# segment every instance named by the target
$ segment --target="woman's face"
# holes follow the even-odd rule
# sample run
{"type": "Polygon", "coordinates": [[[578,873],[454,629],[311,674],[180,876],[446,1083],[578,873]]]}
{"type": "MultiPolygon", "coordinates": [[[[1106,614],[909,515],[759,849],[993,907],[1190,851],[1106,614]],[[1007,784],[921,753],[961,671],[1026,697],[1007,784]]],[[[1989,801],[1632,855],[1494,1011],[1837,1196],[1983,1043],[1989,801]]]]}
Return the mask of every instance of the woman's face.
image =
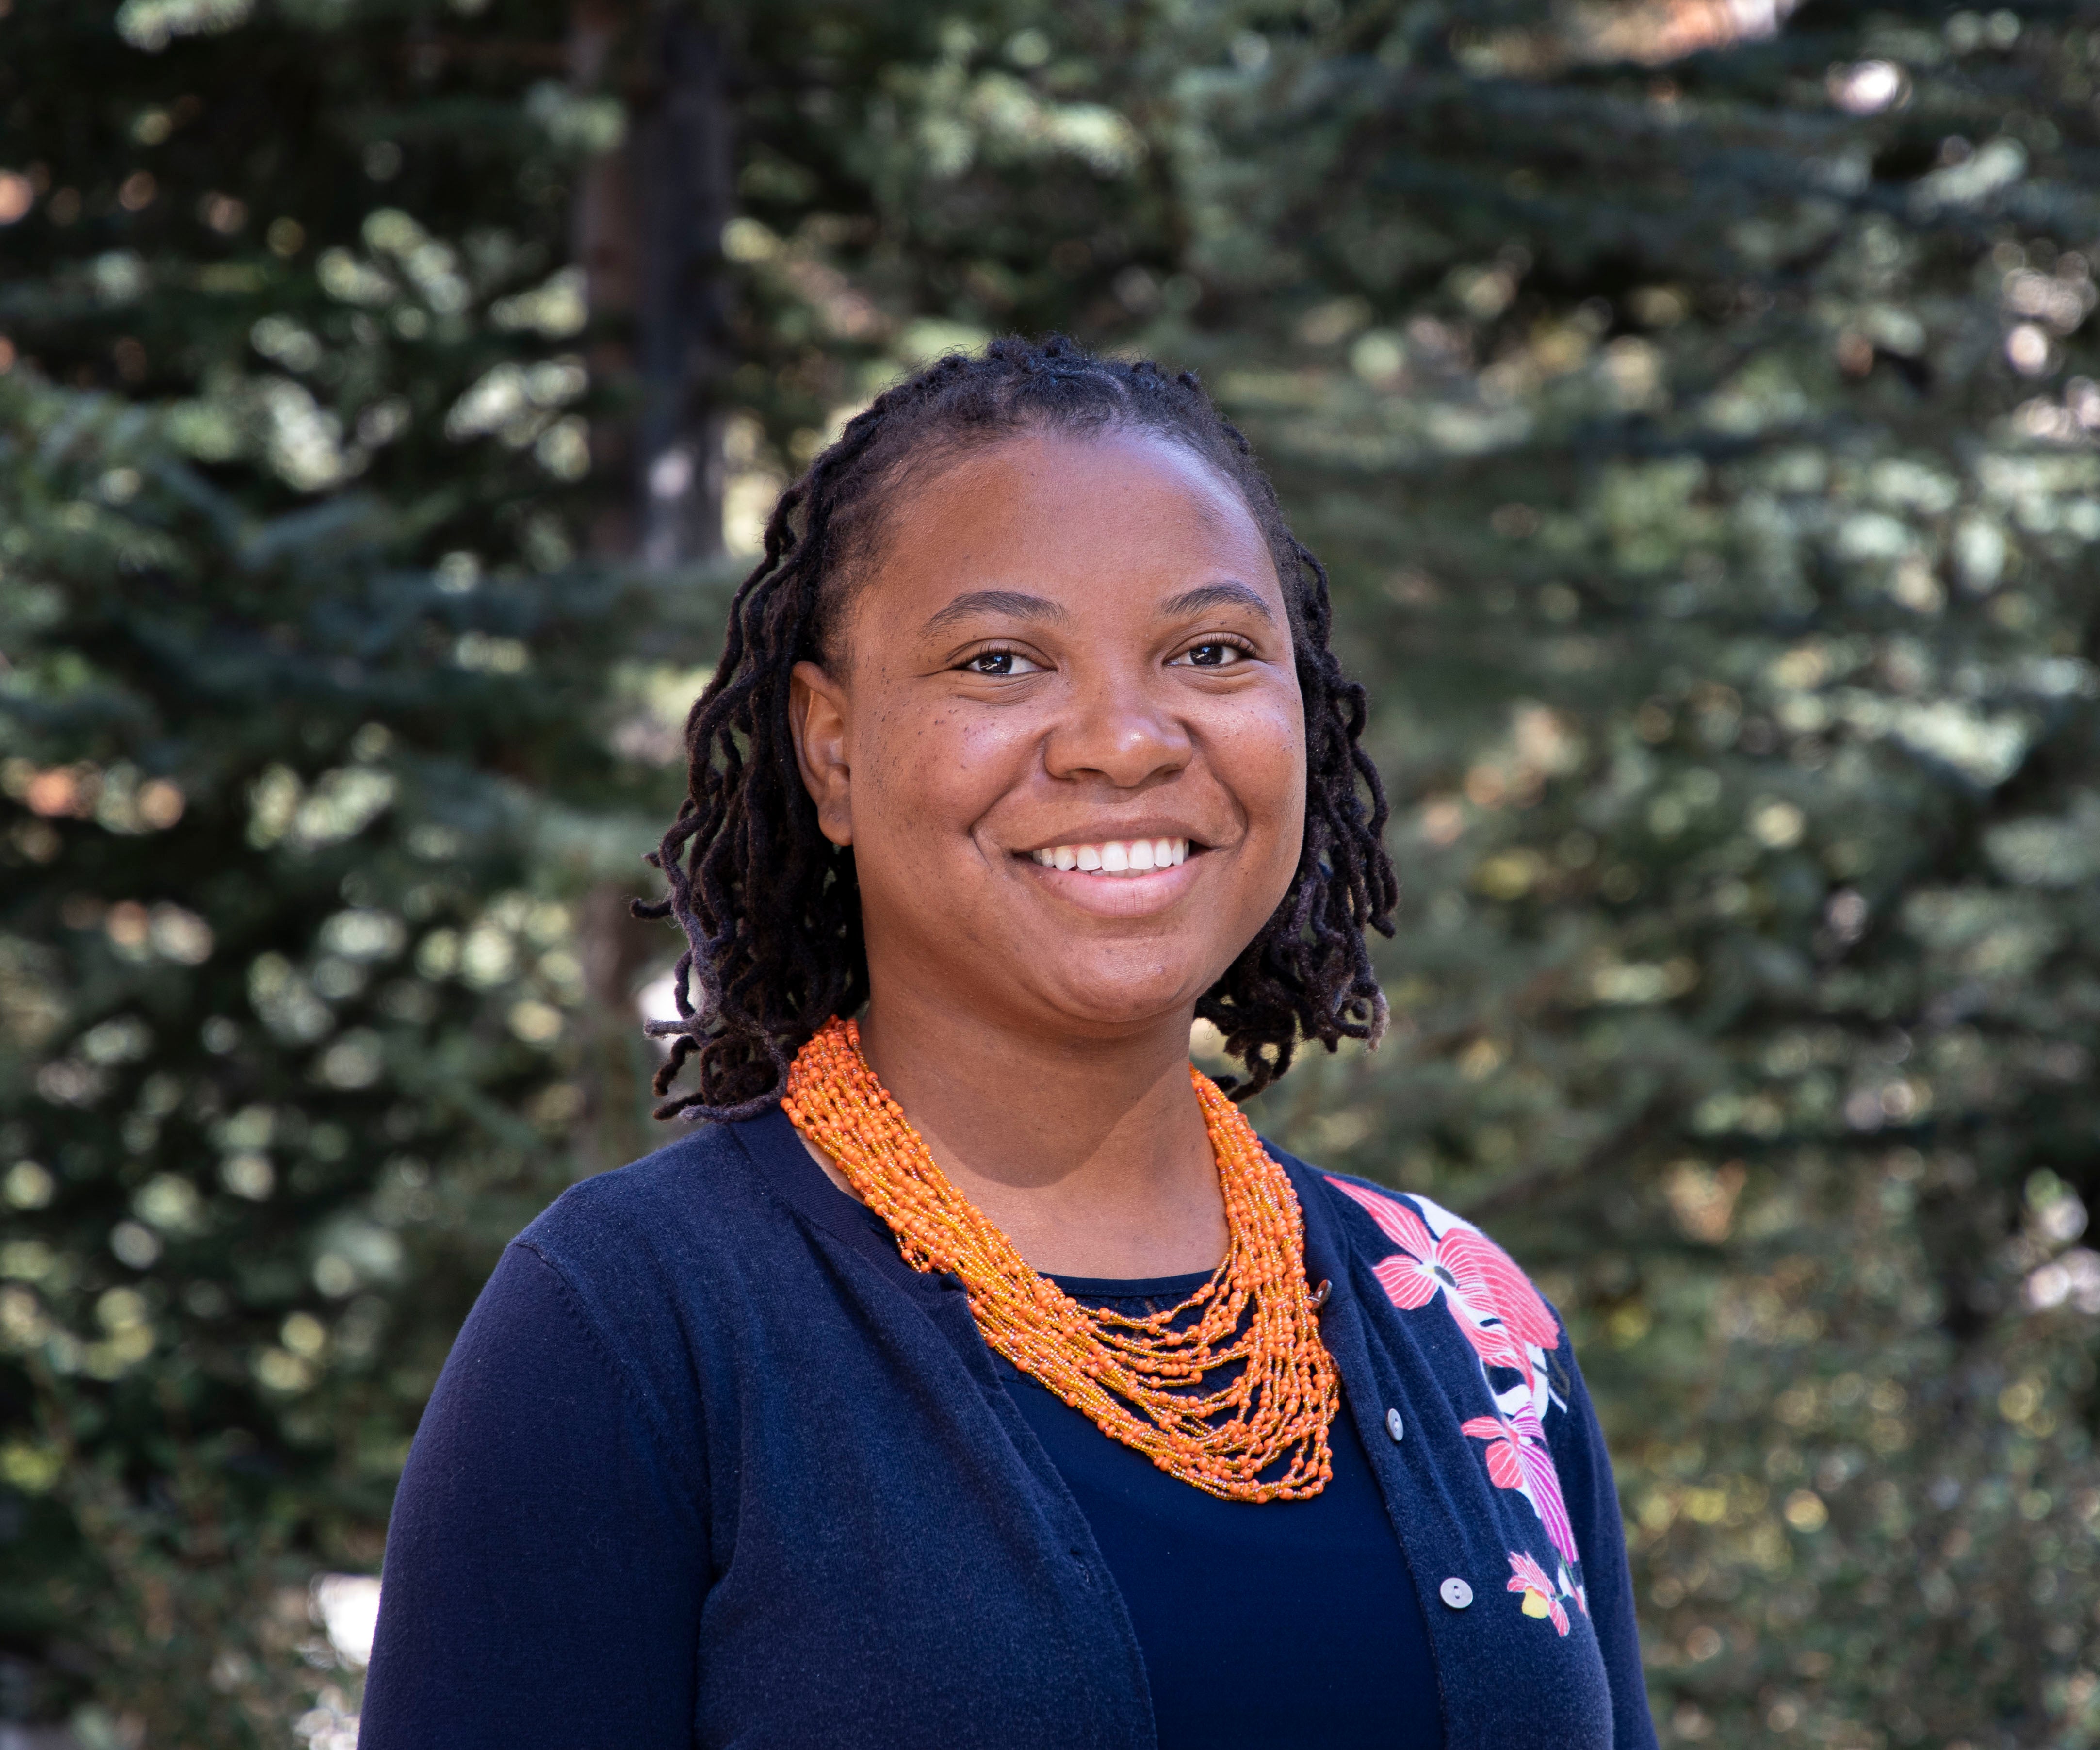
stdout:
{"type": "Polygon", "coordinates": [[[1110,432],[1093,437],[1025,435],[968,455],[907,490],[886,515],[880,550],[858,580],[836,641],[843,661],[797,667],[794,713],[804,776],[827,837],[854,848],[876,1010],[910,986],[1006,1027],[1097,1037],[1186,1014],[1270,916],[1288,887],[1302,846],[1305,774],[1304,719],[1284,599],[1266,541],[1236,491],[1185,449],[1151,434],[1110,432]]]}

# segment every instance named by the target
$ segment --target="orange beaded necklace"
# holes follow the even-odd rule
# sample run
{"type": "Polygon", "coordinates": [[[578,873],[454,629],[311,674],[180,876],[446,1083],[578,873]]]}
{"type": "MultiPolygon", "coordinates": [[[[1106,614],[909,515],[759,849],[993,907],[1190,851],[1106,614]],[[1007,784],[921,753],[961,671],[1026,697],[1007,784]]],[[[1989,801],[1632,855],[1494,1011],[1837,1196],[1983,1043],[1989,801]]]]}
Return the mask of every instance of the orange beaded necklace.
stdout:
{"type": "Polygon", "coordinates": [[[1328,1430],[1340,1403],[1337,1373],[1316,1324],[1317,1303],[1304,1284],[1303,1223],[1295,1191],[1240,1111],[1206,1076],[1190,1067],[1219,1170],[1230,1239],[1224,1259],[1207,1283],[1180,1306],[1136,1318],[1083,1306],[1026,1264],[1008,1238],[955,1188],[861,1054],[857,1024],[833,1019],[800,1050],[790,1070],[782,1107],[804,1136],[827,1153],[859,1196],[893,1229],[905,1260],[920,1272],[951,1271],[960,1277],[986,1343],[1116,1439],[1148,1456],[1159,1469],[1215,1496],[1244,1501],[1317,1496],[1333,1474],[1328,1430]],[[1260,1474],[1288,1457],[1282,1474],[1264,1482],[1260,1474]],[[1229,1377],[1207,1390],[1206,1377],[1223,1369],[1229,1377]],[[1198,1307],[1201,1314],[1179,1330],[1176,1322],[1198,1307]]]}

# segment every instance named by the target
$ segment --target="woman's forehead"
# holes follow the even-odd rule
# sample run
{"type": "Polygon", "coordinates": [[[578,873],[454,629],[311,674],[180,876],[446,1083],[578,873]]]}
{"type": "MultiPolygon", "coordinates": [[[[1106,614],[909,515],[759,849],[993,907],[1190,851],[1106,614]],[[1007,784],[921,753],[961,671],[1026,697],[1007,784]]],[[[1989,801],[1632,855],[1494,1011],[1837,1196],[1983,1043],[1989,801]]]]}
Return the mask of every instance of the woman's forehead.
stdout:
{"type": "Polygon", "coordinates": [[[923,586],[974,570],[1022,568],[1032,572],[1088,572],[1105,568],[1135,578],[1224,567],[1258,587],[1277,588],[1267,537],[1236,486],[1185,445],[1151,432],[1113,431],[1096,435],[1024,434],[963,456],[910,486],[893,505],[871,574],[886,583],[909,578],[923,586]]]}

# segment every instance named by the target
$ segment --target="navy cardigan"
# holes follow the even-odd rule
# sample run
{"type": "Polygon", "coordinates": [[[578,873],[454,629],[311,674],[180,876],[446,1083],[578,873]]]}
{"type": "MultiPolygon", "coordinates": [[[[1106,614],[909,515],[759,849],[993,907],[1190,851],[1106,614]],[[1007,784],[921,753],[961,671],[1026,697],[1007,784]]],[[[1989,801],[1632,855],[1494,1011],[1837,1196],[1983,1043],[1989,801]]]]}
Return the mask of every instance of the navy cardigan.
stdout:
{"type": "MultiPolygon", "coordinates": [[[[777,1107],[743,1124],[699,1129],[643,1161],[574,1186],[511,1244],[457,1342],[417,1434],[392,1518],[360,1738],[363,1750],[692,1750],[692,1746],[1150,1750],[1155,1738],[1145,1666],[1127,1611],[1086,1519],[999,1377],[956,1280],[918,1274],[818,1170],[777,1107]]],[[[1428,1202],[1316,1170],[1279,1152],[1304,1210],[1308,1283],[1331,1282],[1321,1328],[1411,1569],[1431,1637],[1449,1750],[1653,1750],[1617,1504],[1603,1443],[1563,1328],[1519,1270],[1476,1229],[1428,1202]]]]}

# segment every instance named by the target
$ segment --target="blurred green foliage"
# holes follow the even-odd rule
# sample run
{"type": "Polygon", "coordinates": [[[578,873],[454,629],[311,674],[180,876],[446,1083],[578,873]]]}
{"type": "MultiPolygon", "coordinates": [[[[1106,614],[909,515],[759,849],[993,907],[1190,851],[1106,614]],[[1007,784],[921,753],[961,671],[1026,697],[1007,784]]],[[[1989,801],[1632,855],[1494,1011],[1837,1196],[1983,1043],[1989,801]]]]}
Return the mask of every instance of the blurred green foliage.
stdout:
{"type": "MultiPolygon", "coordinates": [[[[581,307],[562,259],[572,149],[533,121],[512,69],[420,71],[398,11],[20,6],[2,20],[7,177],[31,208],[7,229],[0,312],[13,367],[0,381],[0,787],[6,793],[0,910],[0,1189],[8,1202],[1,1284],[0,1629],[10,1716],[72,1712],[86,1742],[281,1743],[294,1717],[333,1717],[306,1589],[316,1568],[375,1570],[389,1498],[421,1402],[496,1248],[578,1171],[593,1116],[575,1074],[592,1041],[576,913],[607,871],[631,881],[667,798],[655,765],[620,748],[662,734],[623,660],[645,623],[667,644],[677,625],[635,581],[576,558],[588,493],[581,307]]],[[[598,1076],[592,1095],[633,1103],[632,1077],[598,1076]]]]}
{"type": "MultiPolygon", "coordinates": [[[[1820,4],[1761,33],[1756,9],[1667,0],[1586,5],[783,3],[712,12],[735,67],[739,214],[722,236],[738,359],[724,383],[726,538],[747,551],[774,491],[882,381],[949,346],[1051,325],[1198,366],[1272,465],[1304,534],[1333,566],[1347,656],[1370,683],[1407,901],[1383,963],[1396,1025],[1380,1050],[1308,1063],[1263,1103],[1262,1124],[1313,1158],[1427,1192],[1489,1223],[1566,1310],[1612,1429],[1665,1743],[2078,1747],[2100,1743],[2100,1469],[2093,1457],[2100,1257],[2079,1241],[2100,1180],[2100,391],[2093,385],[2100,15],[1820,4]]],[[[565,1180],[638,1148],[632,1011],[593,910],[654,836],[678,716],[725,580],[633,575],[593,535],[629,492],[600,440],[629,404],[616,316],[588,309],[572,217],[652,87],[649,7],[581,9],[610,51],[577,65],[562,7],[379,0],[16,0],[0,33],[0,333],[1,648],[0,1182],[11,1206],[0,1262],[0,1620],[8,1711],[73,1716],[84,1740],[216,1743],[344,1735],[355,1692],[307,1606],[311,1575],[375,1567],[389,1487],[424,1391],[496,1246],[565,1180]]]]}

